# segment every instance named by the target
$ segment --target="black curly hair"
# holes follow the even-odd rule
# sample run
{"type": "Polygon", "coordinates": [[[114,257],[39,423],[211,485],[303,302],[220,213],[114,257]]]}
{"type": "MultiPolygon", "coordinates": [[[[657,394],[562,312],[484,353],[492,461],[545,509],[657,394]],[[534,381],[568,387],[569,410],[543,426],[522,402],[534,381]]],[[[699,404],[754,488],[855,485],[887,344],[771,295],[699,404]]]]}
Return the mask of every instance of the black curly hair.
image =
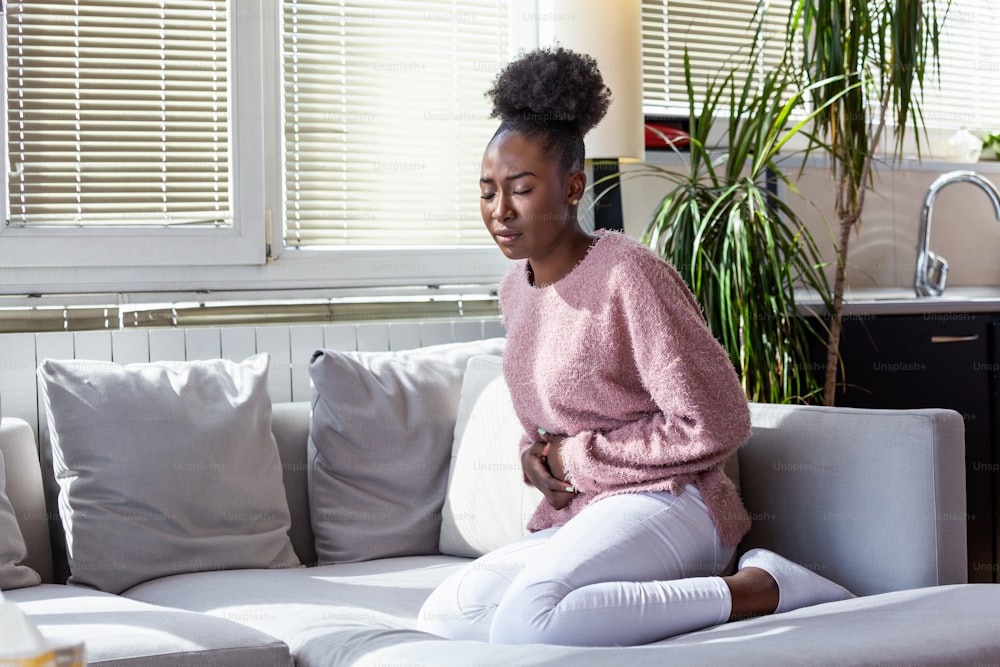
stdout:
{"type": "Polygon", "coordinates": [[[557,159],[564,172],[583,169],[585,154],[583,136],[603,118],[611,102],[611,91],[604,83],[595,59],[588,55],[558,47],[533,50],[510,62],[498,75],[487,95],[493,102],[492,116],[502,119],[493,139],[509,131],[518,132],[530,140],[539,141],[545,154],[557,159]]]}

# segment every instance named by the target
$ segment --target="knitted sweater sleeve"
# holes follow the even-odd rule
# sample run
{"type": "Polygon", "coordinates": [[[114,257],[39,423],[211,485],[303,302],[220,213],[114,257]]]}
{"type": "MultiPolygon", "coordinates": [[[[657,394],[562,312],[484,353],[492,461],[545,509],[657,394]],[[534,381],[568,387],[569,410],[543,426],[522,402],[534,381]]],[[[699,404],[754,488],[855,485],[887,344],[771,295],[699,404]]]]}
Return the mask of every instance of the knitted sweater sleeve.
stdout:
{"type": "Polygon", "coordinates": [[[726,352],[710,333],[698,306],[680,275],[670,266],[649,252],[618,268],[609,278],[613,293],[613,332],[620,340],[615,343],[622,355],[631,355],[641,381],[658,409],[608,431],[582,431],[567,439],[560,453],[571,482],[585,492],[611,491],[662,479],[687,476],[692,479],[718,467],[750,437],[750,416],[747,399],[726,352]]]}

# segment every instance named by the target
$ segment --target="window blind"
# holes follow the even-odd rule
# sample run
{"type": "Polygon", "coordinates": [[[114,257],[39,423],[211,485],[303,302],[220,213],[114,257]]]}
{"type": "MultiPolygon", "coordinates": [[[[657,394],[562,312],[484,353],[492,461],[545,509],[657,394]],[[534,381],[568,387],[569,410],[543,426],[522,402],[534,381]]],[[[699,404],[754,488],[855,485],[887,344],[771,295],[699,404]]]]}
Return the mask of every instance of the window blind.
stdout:
{"type": "MultiPolygon", "coordinates": [[[[750,27],[758,2],[750,0],[642,0],[644,104],[648,113],[687,113],[687,98],[683,76],[683,55],[685,47],[689,50],[696,96],[704,95],[704,81],[739,61],[734,55],[748,50],[753,34],[750,27]]],[[[997,31],[1000,27],[1000,9],[983,0],[934,0],[940,16],[947,16],[941,41],[941,74],[928,72],[924,87],[923,114],[927,127],[996,131],[1000,128],[1000,54],[995,47],[997,31]]],[[[794,0],[769,0],[765,5],[764,35],[770,41],[764,52],[763,67],[774,67],[780,57],[787,17],[794,0]]]]}
{"type": "Polygon", "coordinates": [[[642,0],[643,77],[644,107],[647,113],[687,115],[688,99],[684,75],[684,51],[688,50],[696,102],[703,101],[707,83],[718,77],[721,71],[737,67],[746,76],[753,76],[745,62],[754,38],[756,13],[761,3],[763,21],[761,35],[764,41],[763,57],[758,66],[765,69],[774,67],[779,63],[784,47],[785,27],[792,0],[773,0],[761,2],[743,0],[642,0]]]}
{"type": "Polygon", "coordinates": [[[435,0],[411,3],[403,0],[331,1],[287,0],[283,7],[283,55],[285,130],[285,243],[291,247],[344,247],[489,245],[479,212],[479,176],[482,153],[497,124],[484,94],[508,57],[508,2],[493,0],[435,0]]]}
{"type": "Polygon", "coordinates": [[[1000,7],[985,0],[952,0],[949,8],[946,0],[936,0],[939,16],[946,16],[941,42],[940,65],[940,82],[935,71],[926,73],[922,108],[925,125],[936,127],[977,129],[992,132],[1000,130],[1000,53],[996,48],[997,35],[1000,30],[1000,7]]]}
{"type": "Polygon", "coordinates": [[[35,226],[129,226],[194,224],[227,225],[231,222],[229,190],[228,30],[226,0],[126,0],[95,2],[84,0],[14,1],[6,2],[8,133],[10,179],[9,210],[12,224],[35,226]]]}

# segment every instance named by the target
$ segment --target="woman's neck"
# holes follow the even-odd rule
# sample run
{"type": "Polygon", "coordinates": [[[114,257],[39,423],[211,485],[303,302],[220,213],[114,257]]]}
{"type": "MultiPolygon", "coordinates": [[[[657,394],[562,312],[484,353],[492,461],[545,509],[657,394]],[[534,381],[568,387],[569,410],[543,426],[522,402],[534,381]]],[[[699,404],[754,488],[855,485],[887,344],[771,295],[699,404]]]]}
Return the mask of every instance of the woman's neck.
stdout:
{"type": "Polygon", "coordinates": [[[543,259],[529,259],[528,264],[533,286],[538,287],[545,287],[559,281],[575,269],[583,260],[598,237],[580,230],[573,238],[556,251],[551,253],[543,259]]]}

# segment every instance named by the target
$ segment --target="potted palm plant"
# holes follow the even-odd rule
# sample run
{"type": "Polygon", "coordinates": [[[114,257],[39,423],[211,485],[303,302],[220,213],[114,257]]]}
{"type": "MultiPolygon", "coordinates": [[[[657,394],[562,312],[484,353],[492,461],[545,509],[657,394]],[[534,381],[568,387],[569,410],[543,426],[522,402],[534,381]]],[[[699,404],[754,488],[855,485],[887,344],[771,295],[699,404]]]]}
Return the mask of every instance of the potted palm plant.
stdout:
{"type": "MultiPolygon", "coordinates": [[[[888,121],[892,121],[896,141],[889,157],[891,162],[901,157],[908,128],[923,125],[920,104],[925,77],[938,64],[938,43],[944,20],[937,7],[944,3],[944,15],[951,4],[924,0],[795,0],[788,18],[786,58],[801,50],[800,68],[805,81],[823,82],[809,87],[813,105],[824,108],[812,136],[819,139],[815,145],[828,154],[835,181],[834,219],[838,231],[835,243],[836,263],[824,378],[824,403],[834,405],[839,363],[839,344],[850,237],[862,224],[866,193],[872,183],[872,174],[888,121]]],[[[921,146],[919,132],[915,135],[918,155],[921,146]]]]}
{"type": "Polygon", "coordinates": [[[792,193],[796,188],[780,168],[779,152],[795,134],[804,131],[812,119],[827,110],[822,104],[808,114],[792,114],[802,106],[810,90],[797,90],[795,81],[783,67],[769,72],[760,80],[738,77],[736,68],[708,84],[702,105],[696,105],[689,60],[685,53],[684,70],[688,94],[690,123],[689,152],[680,153],[684,167],[680,171],[650,163],[635,173],[662,178],[670,185],[651,216],[642,239],[678,269],[701,305],[713,334],[720,340],[740,374],[748,399],[761,402],[810,401],[820,389],[810,361],[809,338],[823,335],[822,325],[803,317],[794,303],[796,286],[812,288],[832,308],[829,288],[815,240],[786,201],[775,196],[774,183],[781,183],[792,193]],[[715,148],[709,134],[722,115],[729,116],[724,140],[715,148]]]}

